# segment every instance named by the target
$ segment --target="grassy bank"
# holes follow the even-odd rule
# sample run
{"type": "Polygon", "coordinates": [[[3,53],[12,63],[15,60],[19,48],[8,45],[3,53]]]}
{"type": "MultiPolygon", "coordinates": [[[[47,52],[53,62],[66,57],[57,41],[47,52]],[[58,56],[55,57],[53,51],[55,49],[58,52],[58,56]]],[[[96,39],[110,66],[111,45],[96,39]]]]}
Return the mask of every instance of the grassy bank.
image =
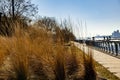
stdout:
{"type": "Polygon", "coordinates": [[[100,76],[109,80],[120,80],[119,78],[114,75],[114,74],[109,71],[104,67],[100,64],[96,62],[95,64],[96,68],[96,72],[98,72],[99,76],[100,76]]]}
{"type": "Polygon", "coordinates": [[[83,55],[83,52],[78,50],[75,46],[71,43],[64,42],[64,41],[61,34],[64,34],[59,31],[58,30],[57,37],[51,32],[44,29],[35,27],[31,27],[26,29],[20,29],[19,26],[21,25],[18,25],[18,27],[16,27],[13,35],[11,36],[0,36],[0,58],[0,78],[1,80],[3,76],[3,74],[6,79],[15,80],[96,80],[97,76],[93,65],[94,65],[92,61],[93,61],[91,56],[86,57],[88,56],[83,55]]]}
{"type": "Polygon", "coordinates": [[[25,28],[20,28],[21,24],[17,23],[18,24],[13,23],[11,24],[12,28],[14,25],[14,28],[11,36],[3,36],[5,35],[0,36],[0,80],[1,78],[2,80],[4,75],[4,79],[16,80],[96,80],[98,79],[98,75],[96,73],[95,67],[95,63],[92,57],[92,51],[89,50],[87,55],[85,55],[82,51],[75,47],[73,43],[69,42],[71,40],[71,36],[70,34],[69,39],[64,38],[68,35],[69,31],[65,27],[66,30],[56,27],[56,34],[53,34],[53,32],[41,27],[42,28],[38,27],[32,26],[25,28]],[[68,31],[67,33],[63,33],[67,31],[68,31]]]}

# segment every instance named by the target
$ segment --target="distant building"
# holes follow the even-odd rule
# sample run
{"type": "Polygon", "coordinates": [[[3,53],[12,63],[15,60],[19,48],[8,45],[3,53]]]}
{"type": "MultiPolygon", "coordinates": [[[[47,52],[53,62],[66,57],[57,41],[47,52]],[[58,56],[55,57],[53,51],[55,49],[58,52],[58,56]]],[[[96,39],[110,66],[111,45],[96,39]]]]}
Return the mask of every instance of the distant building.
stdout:
{"type": "Polygon", "coordinates": [[[120,38],[120,34],[119,30],[115,31],[114,31],[111,36],[113,38],[120,38]]]}

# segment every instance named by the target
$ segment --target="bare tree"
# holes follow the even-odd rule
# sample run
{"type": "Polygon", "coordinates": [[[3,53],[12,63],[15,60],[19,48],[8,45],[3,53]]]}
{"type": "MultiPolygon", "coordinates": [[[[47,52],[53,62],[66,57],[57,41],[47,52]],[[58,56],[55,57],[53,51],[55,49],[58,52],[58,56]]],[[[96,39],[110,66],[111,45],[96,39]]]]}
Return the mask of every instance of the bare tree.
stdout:
{"type": "Polygon", "coordinates": [[[37,11],[37,6],[36,6],[33,4],[32,4],[30,0],[0,0],[0,12],[2,12],[5,16],[10,17],[14,16],[17,17],[21,17],[22,16],[23,17],[24,15],[24,18],[29,17],[27,16],[31,17],[29,16],[34,16],[37,11]]]}
{"type": "Polygon", "coordinates": [[[61,21],[61,23],[60,25],[54,17],[45,17],[41,18],[34,24],[45,29],[48,31],[50,31],[54,34],[54,38],[58,40],[59,41],[64,42],[62,41],[67,42],[68,42],[72,40],[75,40],[75,35],[73,33],[72,28],[73,26],[70,20],[65,20],[61,21]]]}
{"type": "Polygon", "coordinates": [[[38,26],[45,28],[47,31],[51,31],[55,29],[58,25],[58,24],[55,18],[53,17],[42,17],[44,18],[40,18],[37,22],[38,26]]]}
{"type": "Polygon", "coordinates": [[[1,20],[0,30],[0,34],[7,36],[11,36],[14,32],[14,30],[16,23],[19,23],[20,24],[20,28],[26,29],[28,26],[28,24],[27,24],[30,19],[33,16],[37,13],[37,6],[36,6],[33,4],[32,4],[30,0],[0,0],[0,12],[2,13],[1,20]]]}
{"type": "Polygon", "coordinates": [[[66,19],[61,22],[61,28],[62,26],[61,31],[61,32],[63,36],[64,40],[64,42],[68,42],[72,40],[75,40],[75,35],[73,33],[73,28],[72,30],[73,25],[71,21],[69,20],[71,19],[67,20],[66,19]]]}

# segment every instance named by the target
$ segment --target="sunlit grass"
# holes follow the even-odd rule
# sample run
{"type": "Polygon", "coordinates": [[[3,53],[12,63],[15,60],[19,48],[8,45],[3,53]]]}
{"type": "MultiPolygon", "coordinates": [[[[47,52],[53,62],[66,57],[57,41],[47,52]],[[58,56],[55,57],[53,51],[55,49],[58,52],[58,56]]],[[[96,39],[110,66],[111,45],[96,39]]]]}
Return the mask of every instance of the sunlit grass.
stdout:
{"type": "Polygon", "coordinates": [[[104,67],[100,64],[96,62],[95,65],[96,66],[95,69],[96,71],[99,75],[99,77],[103,76],[101,77],[111,80],[120,80],[119,78],[114,75],[114,74],[109,71],[104,67]]]}
{"type": "MultiPolygon", "coordinates": [[[[86,55],[82,51],[75,47],[73,43],[64,41],[64,37],[61,35],[64,33],[61,33],[60,28],[57,30],[56,35],[52,35],[54,34],[50,31],[46,31],[45,29],[36,27],[31,27],[26,29],[20,28],[20,24],[18,22],[15,26],[14,32],[13,32],[12,36],[1,36],[0,39],[0,60],[1,58],[0,62],[1,64],[5,62],[6,62],[11,66],[6,68],[8,69],[6,71],[4,70],[8,75],[9,79],[22,80],[32,80],[30,79],[39,80],[96,80],[97,76],[96,72],[94,68],[94,65],[91,53],[91,51],[87,52],[90,54],[86,55]],[[8,57],[9,59],[9,60],[7,59],[8,57]]],[[[4,64],[4,65],[5,66],[1,65],[0,66],[4,67],[8,64],[4,64]]]]}

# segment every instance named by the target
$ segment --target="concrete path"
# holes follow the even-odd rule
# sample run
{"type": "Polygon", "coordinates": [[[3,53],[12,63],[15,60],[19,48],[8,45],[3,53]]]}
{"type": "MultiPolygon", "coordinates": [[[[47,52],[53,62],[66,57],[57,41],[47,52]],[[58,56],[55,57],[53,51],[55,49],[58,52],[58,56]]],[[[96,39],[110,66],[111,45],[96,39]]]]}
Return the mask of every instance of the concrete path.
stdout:
{"type": "MultiPolygon", "coordinates": [[[[114,57],[106,54],[102,52],[98,51],[94,49],[92,49],[93,53],[93,57],[97,62],[101,64],[111,72],[115,74],[116,76],[120,78],[120,59],[114,57]]],[[[83,50],[83,46],[84,48],[85,53],[89,52],[88,51],[88,47],[85,45],[80,44],[76,42],[74,42],[75,46],[76,46],[81,49],[83,50]]]]}

